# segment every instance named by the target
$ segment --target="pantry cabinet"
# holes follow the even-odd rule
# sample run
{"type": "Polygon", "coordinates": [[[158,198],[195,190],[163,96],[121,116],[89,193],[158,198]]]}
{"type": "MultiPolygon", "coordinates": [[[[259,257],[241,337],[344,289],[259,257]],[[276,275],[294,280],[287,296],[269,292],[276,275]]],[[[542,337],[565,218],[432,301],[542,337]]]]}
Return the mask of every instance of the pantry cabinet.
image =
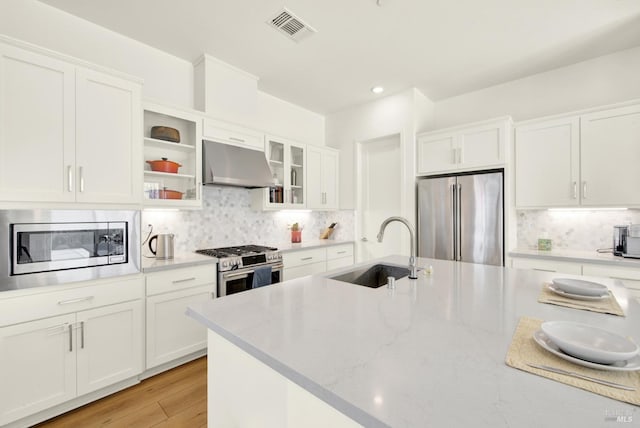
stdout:
{"type": "Polygon", "coordinates": [[[640,104],[621,107],[583,114],[524,122],[516,126],[515,141],[516,208],[582,207],[640,207],[640,188],[636,185],[640,180],[640,170],[636,165],[640,155],[640,104]]]}
{"type": "Polygon", "coordinates": [[[504,166],[511,129],[511,118],[505,117],[432,132],[417,134],[417,174],[422,175],[469,170],[504,166]]]}
{"type": "Polygon", "coordinates": [[[338,208],[338,168],[339,164],[338,151],[333,149],[311,146],[307,146],[307,208],[319,210],[334,210],[338,208]]]}
{"type": "Polygon", "coordinates": [[[0,182],[0,200],[22,202],[100,203],[131,204],[139,201],[141,145],[139,139],[141,131],[141,82],[74,64],[71,59],[48,51],[24,48],[13,44],[0,42],[0,182]]]}
{"type": "Polygon", "coordinates": [[[0,300],[0,378],[4,384],[12,387],[0,388],[0,425],[4,425],[89,393],[135,377],[142,372],[143,360],[143,327],[142,276],[136,276],[124,279],[95,281],[95,285],[77,285],[72,288],[49,292],[40,292],[15,298],[3,296],[0,300]]]}
{"type": "Polygon", "coordinates": [[[145,207],[170,208],[202,208],[202,119],[194,112],[175,108],[147,101],[144,105],[144,127],[143,132],[144,158],[142,165],[144,172],[144,178],[143,203],[145,207]],[[170,141],[151,137],[152,129],[157,126],[173,128],[178,131],[179,141],[170,141]],[[176,172],[154,171],[149,162],[163,159],[180,164],[176,172]]]}

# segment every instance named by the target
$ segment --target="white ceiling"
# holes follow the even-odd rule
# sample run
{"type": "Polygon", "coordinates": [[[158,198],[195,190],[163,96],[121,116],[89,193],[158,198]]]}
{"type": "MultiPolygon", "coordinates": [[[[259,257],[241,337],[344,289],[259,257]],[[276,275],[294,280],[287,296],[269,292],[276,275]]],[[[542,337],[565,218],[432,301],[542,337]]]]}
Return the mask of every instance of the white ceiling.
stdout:
{"type": "Polygon", "coordinates": [[[259,77],[259,88],[263,91],[322,114],[331,113],[375,98],[369,89],[378,83],[387,89],[384,95],[416,87],[434,101],[640,45],[640,0],[381,0],[381,7],[373,0],[40,0],[46,3],[192,62],[205,52],[259,77]],[[298,43],[291,41],[264,23],[284,6],[315,28],[318,33],[298,43]]]}

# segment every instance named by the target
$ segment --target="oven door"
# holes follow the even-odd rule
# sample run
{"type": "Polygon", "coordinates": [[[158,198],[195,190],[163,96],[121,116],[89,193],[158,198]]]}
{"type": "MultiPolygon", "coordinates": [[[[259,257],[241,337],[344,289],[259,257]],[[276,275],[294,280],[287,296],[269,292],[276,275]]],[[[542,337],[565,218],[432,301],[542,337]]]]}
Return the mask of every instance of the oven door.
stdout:
{"type": "MultiPolygon", "coordinates": [[[[253,279],[255,267],[246,268],[224,272],[220,272],[218,276],[218,297],[220,297],[253,289],[252,288],[253,279]]],[[[279,283],[282,279],[282,273],[283,265],[280,263],[272,265],[271,284],[279,283]]]]}

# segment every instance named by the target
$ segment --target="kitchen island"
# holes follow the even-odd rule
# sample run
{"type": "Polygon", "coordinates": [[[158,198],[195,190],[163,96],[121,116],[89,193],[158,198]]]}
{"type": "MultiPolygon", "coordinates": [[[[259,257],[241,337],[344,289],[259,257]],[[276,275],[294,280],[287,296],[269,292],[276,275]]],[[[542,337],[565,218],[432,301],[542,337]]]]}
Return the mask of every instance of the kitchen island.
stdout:
{"type": "MultiPolygon", "coordinates": [[[[640,340],[640,305],[629,297],[628,291],[616,280],[601,279],[614,293],[626,317],[614,316],[537,303],[542,284],[555,276],[550,273],[418,258],[418,267],[434,266],[431,274],[420,271],[418,280],[400,279],[392,291],[384,286],[376,289],[340,282],[327,278],[347,269],[302,278],[229,296],[189,308],[188,314],[209,327],[209,426],[325,426],[412,427],[435,426],[531,427],[567,425],[589,427],[606,425],[606,416],[620,414],[636,423],[640,420],[640,408],[506,366],[505,357],[519,317],[583,322],[640,340]]],[[[390,256],[383,261],[406,265],[407,257],[390,256]]]]}

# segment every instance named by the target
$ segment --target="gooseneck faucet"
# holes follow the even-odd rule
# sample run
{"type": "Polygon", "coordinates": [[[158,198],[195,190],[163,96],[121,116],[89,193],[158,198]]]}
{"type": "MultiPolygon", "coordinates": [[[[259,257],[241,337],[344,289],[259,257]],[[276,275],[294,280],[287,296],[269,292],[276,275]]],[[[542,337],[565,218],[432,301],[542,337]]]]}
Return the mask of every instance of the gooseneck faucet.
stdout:
{"type": "Polygon", "coordinates": [[[417,269],[415,264],[416,250],[415,235],[415,231],[412,225],[405,218],[397,216],[392,216],[383,221],[380,228],[377,238],[378,242],[383,242],[384,231],[387,225],[393,221],[397,221],[402,223],[408,228],[410,235],[410,253],[409,266],[410,270],[409,279],[417,279],[417,269]]]}

